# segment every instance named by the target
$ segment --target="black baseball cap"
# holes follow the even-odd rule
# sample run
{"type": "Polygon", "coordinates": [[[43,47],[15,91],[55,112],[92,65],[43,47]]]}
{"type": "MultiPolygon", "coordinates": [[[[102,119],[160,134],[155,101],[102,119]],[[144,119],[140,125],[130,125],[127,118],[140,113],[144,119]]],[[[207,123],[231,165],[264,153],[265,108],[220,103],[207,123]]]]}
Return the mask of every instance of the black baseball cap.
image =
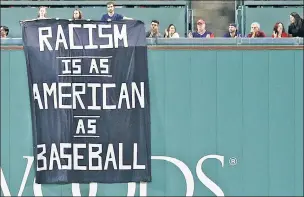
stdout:
{"type": "Polygon", "coordinates": [[[232,26],[236,28],[238,26],[234,23],[230,23],[229,26],[232,26]]]}

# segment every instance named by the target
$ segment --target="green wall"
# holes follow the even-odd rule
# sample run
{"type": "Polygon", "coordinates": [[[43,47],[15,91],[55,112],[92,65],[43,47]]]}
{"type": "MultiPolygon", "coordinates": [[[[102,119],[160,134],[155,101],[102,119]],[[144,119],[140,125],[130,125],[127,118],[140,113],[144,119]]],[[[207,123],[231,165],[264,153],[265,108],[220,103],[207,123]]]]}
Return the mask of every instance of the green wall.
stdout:
{"type": "MultiPolygon", "coordinates": [[[[146,25],[146,28],[150,28],[151,20],[155,19],[160,21],[160,30],[163,34],[166,27],[167,28],[171,23],[175,25],[179,34],[183,37],[185,35],[186,25],[186,7],[182,8],[116,8],[116,12],[128,17],[143,21],[146,25]]],[[[24,7],[20,8],[1,8],[1,25],[5,25],[9,27],[10,30],[9,37],[21,37],[21,30],[19,22],[21,20],[37,18],[38,8],[34,7],[24,7]]],[[[85,19],[100,20],[102,15],[106,12],[106,7],[98,6],[92,7],[86,7],[80,8],[83,14],[85,19]]],[[[73,14],[74,8],[48,8],[47,10],[49,18],[56,18],[71,19],[73,14]]]]}
{"type": "Polygon", "coordinates": [[[261,27],[261,29],[265,32],[268,37],[272,37],[271,36],[273,32],[273,28],[276,22],[281,22],[285,25],[285,30],[288,31],[288,27],[290,23],[290,21],[289,17],[292,12],[297,12],[301,16],[303,16],[303,11],[304,7],[299,7],[301,6],[295,7],[286,7],[282,8],[282,7],[277,8],[269,7],[255,8],[251,8],[244,6],[245,12],[244,11],[245,23],[245,35],[248,35],[250,31],[251,24],[252,22],[256,22],[260,23],[261,27]]]}
{"type": "MultiPolygon", "coordinates": [[[[224,156],[224,166],[216,159],[207,160],[203,166],[203,170],[222,190],[226,196],[244,195],[259,196],[284,196],[303,195],[303,50],[262,50],[258,51],[222,50],[207,51],[203,50],[153,50],[149,49],[149,68],[151,95],[152,135],[152,156],[170,156],[180,160],[188,166],[194,178],[194,195],[209,196],[214,194],[200,182],[196,173],[196,167],[198,160],[204,156],[216,154],[224,156]],[[238,161],[236,165],[228,163],[233,156],[238,161]]],[[[1,50],[1,166],[11,194],[17,196],[28,161],[22,156],[32,156],[32,146],[31,123],[25,59],[22,51],[1,50]]],[[[185,179],[179,169],[169,162],[157,160],[153,157],[152,164],[152,171],[153,181],[148,186],[148,195],[175,195],[184,196],[186,192],[186,184],[185,179]]],[[[127,197],[127,184],[98,184],[98,196],[122,195],[127,197]]],[[[72,195],[72,185],[49,185],[42,186],[43,196],[51,196],[72,195]]],[[[22,195],[33,195],[33,183],[34,173],[32,167],[22,195]]],[[[83,196],[88,195],[89,190],[87,185],[81,186],[83,196]]],[[[140,192],[137,186],[136,193],[140,192]]]]}

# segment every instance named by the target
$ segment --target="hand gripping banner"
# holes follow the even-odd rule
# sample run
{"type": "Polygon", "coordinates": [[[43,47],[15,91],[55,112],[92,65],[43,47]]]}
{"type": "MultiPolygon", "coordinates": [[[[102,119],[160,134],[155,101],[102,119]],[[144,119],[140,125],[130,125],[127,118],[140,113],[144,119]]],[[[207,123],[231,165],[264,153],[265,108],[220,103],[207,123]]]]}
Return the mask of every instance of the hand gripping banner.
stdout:
{"type": "Polygon", "coordinates": [[[144,24],[140,21],[127,20],[129,21],[108,22],[77,20],[73,21],[65,20],[47,19],[43,20],[27,21],[22,24],[24,48],[26,59],[31,104],[34,154],[36,163],[36,182],[40,184],[83,183],[93,182],[102,183],[151,182],[151,151],[149,87],[147,57],[147,49],[144,24]]]}

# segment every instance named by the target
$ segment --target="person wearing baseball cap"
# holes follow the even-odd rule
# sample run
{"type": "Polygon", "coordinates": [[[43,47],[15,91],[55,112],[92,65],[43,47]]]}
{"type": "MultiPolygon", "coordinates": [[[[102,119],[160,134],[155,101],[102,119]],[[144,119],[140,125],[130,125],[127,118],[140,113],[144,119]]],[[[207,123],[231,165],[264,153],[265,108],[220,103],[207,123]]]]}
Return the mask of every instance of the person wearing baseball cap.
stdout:
{"type": "Polygon", "coordinates": [[[188,36],[191,38],[214,38],[214,34],[211,32],[206,30],[206,24],[204,20],[200,19],[197,22],[197,31],[193,32],[190,32],[188,36]]]}
{"type": "Polygon", "coordinates": [[[230,23],[228,28],[228,32],[224,34],[224,37],[227,38],[232,38],[241,37],[241,34],[238,33],[236,24],[234,23],[230,23]]]}

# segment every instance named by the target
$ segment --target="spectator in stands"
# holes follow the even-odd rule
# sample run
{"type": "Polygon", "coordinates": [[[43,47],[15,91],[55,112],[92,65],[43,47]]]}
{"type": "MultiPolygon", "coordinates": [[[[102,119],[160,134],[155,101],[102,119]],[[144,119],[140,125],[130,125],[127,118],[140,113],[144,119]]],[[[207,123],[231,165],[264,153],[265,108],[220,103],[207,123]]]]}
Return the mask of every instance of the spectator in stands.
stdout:
{"type": "Polygon", "coordinates": [[[293,11],[290,15],[290,22],[291,22],[288,29],[288,34],[289,34],[293,37],[304,37],[304,20],[300,17],[298,13],[294,12],[293,11]]]}
{"type": "Polygon", "coordinates": [[[204,20],[200,19],[197,22],[197,31],[193,32],[190,32],[188,36],[191,38],[214,38],[214,34],[211,32],[206,30],[206,25],[204,20]]]}
{"type": "Polygon", "coordinates": [[[165,29],[164,39],[165,38],[179,38],[179,35],[176,31],[176,27],[172,24],[170,24],[167,29],[165,29]]]}
{"type": "Polygon", "coordinates": [[[230,25],[229,23],[228,31],[225,35],[224,33],[224,37],[229,38],[234,38],[241,37],[241,34],[238,33],[237,27],[235,23],[231,23],[230,25]]]}
{"type": "Polygon", "coordinates": [[[82,13],[79,9],[75,9],[73,13],[73,15],[72,19],[75,20],[79,20],[83,19],[83,17],[82,13]]]}
{"type": "Polygon", "coordinates": [[[47,9],[46,11],[47,8],[43,6],[42,6],[40,7],[39,7],[37,19],[46,19],[47,15],[47,9]]]}
{"type": "Polygon", "coordinates": [[[0,30],[1,28],[1,38],[7,38],[9,33],[9,28],[6,26],[1,26],[0,30]]]}
{"type": "Polygon", "coordinates": [[[285,31],[284,25],[280,22],[278,22],[274,25],[272,37],[275,38],[281,38],[288,37],[288,35],[285,31]]]}
{"type": "Polygon", "coordinates": [[[251,33],[247,35],[249,36],[246,37],[253,38],[262,37],[266,37],[266,34],[262,31],[260,29],[260,24],[256,22],[253,22],[251,25],[251,33]]]}
{"type": "Polygon", "coordinates": [[[160,33],[159,32],[159,21],[157,20],[152,20],[151,23],[151,27],[150,31],[147,32],[146,35],[147,38],[158,38],[162,37],[160,33]]]}
{"type": "Polygon", "coordinates": [[[134,20],[131,18],[129,18],[121,15],[114,12],[115,8],[114,2],[108,2],[107,5],[107,14],[105,14],[101,17],[101,21],[112,21],[129,20],[134,20]]]}

